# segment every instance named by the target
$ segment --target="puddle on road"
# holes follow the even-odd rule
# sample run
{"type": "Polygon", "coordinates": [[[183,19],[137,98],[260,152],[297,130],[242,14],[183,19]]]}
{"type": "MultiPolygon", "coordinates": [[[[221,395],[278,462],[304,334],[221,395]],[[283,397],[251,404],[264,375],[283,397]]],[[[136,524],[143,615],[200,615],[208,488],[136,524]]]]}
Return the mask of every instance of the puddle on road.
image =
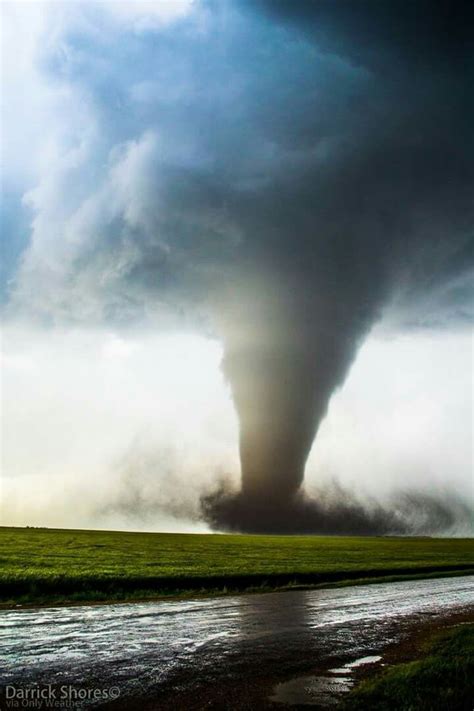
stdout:
{"type": "Polygon", "coordinates": [[[274,688],[274,693],[269,699],[273,702],[281,703],[289,706],[303,705],[323,707],[336,706],[340,701],[342,695],[350,691],[354,683],[350,672],[366,664],[373,664],[379,662],[383,657],[374,655],[360,658],[341,667],[331,669],[327,672],[335,676],[309,676],[299,677],[286,682],[280,683],[274,688]]]}
{"type": "Polygon", "coordinates": [[[307,677],[301,677],[279,684],[275,688],[274,693],[270,698],[271,701],[289,705],[328,706],[335,705],[339,702],[341,694],[346,693],[350,690],[353,684],[352,680],[348,677],[305,676],[307,677]]]}
{"type": "Polygon", "coordinates": [[[342,667],[330,669],[329,672],[335,674],[345,674],[349,671],[357,668],[366,664],[371,664],[379,662],[383,658],[380,656],[368,656],[357,659],[353,662],[348,663],[342,666],[342,667]]]}

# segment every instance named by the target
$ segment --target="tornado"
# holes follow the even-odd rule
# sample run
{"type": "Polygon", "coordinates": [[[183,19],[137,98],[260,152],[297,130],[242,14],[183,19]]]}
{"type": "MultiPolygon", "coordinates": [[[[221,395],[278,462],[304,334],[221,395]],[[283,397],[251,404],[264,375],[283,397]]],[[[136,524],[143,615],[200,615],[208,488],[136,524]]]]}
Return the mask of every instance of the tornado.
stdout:
{"type": "Polygon", "coordinates": [[[86,34],[98,25],[94,15],[60,40],[57,50],[41,64],[61,84],[65,77],[90,122],[65,143],[62,159],[27,196],[34,213],[30,246],[24,253],[12,289],[12,309],[38,310],[43,321],[65,318],[123,328],[204,331],[221,341],[224,353],[222,367],[239,421],[240,485],[222,484],[201,498],[202,516],[213,529],[270,532],[385,533],[406,530],[396,511],[367,510],[339,491],[334,502],[310,497],[304,487],[305,465],[332,396],[345,381],[361,343],[380,320],[392,334],[410,330],[464,328],[471,323],[474,230],[472,110],[472,44],[473,4],[458,0],[232,0],[196,0],[178,20],[133,29],[133,52],[125,41],[99,45],[96,62],[86,62],[83,47],[93,40],[86,34]]]}
{"type": "MultiPolygon", "coordinates": [[[[295,496],[303,481],[306,461],[319,425],[326,413],[331,394],[342,381],[353,356],[363,327],[352,314],[354,323],[348,327],[338,326],[331,309],[327,308],[324,314],[317,316],[313,311],[303,319],[301,312],[305,305],[294,305],[294,314],[282,316],[292,298],[285,293],[286,304],[275,303],[267,313],[250,315],[251,327],[246,322],[243,332],[247,335],[246,339],[228,337],[225,341],[223,371],[230,385],[240,425],[240,452],[242,479],[242,496],[260,507],[283,507],[295,496]]],[[[254,311],[260,312],[259,306],[254,307],[254,311]]]]}
{"type": "Polygon", "coordinates": [[[225,304],[220,329],[224,336],[223,374],[229,383],[239,422],[239,444],[241,468],[241,487],[238,493],[222,488],[203,499],[205,517],[217,528],[255,532],[310,531],[358,530],[363,533],[386,530],[387,525],[398,531],[400,526],[385,513],[374,520],[352,503],[338,501],[337,511],[329,511],[304,493],[305,465],[320,424],[325,417],[331,396],[343,382],[360,344],[376,318],[382,285],[374,283],[375,271],[372,266],[372,281],[354,279],[339,295],[327,284],[329,264],[331,278],[335,277],[336,254],[318,275],[319,268],[306,275],[301,271],[295,273],[290,281],[287,270],[281,281],[268,274],[263,284],[260,278],[252,286],[246,278],[245,288],[236,289],[239,303],[225,304]]]}
{"type": "Polygon", "coordinates": [[[453,307],[459,295],[467,295],[466,283],[473,264],[473,203],[472,138],[468,127],[465,78],[467,43],[461,26],[466,4],[457,3],[452,15],[444,2],[434,8],[421,1],[408,8],[391,2],[316,2],[259,4],[268,20],[290,34],[274,45],[272,59],[289,59],[293,39],[308,48],[292,87],[276,79],[264,87],[270,111],[257,110],[257,123],[264,113],[263,139],[275,141],[286,156],[285,171],[277,160],[260,179],[234,185],[229,195],[228,212],[245,237],[232,272],[232,283],[219,291],[218,328],[224,343],[223,371],[229,383],[238,418],[241,471],[241,491],[231,491],[224,485],[202,500],[205,517],[215,528],[259,532],[387,533],[408,531],[404,517],[383,509],[366,510],[344,495],[330,505],[307,496],[304,487],[305,464],[332,395],[346,378],[359,347],[374,324],[392,309],[400,320],[418,327],[443,322],[447,296],[453,307]],[[322,90],[320,69],[312,50],[336,60],[322,90]],[[421,15],[426,23],[419,32],[421,15]]]}

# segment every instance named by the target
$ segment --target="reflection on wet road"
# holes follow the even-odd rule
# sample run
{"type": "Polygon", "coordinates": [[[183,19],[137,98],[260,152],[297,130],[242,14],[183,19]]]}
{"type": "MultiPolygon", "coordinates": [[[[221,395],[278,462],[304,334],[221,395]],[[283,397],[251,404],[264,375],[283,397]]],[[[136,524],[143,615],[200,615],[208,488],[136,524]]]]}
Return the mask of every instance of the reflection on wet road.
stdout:
{"type": "Polygon", "coordinates": [[[407,621],[421,620],[474,606],[474,576],[452,578],[424,580],[334,589],[299,591],[169,602],[69,607],[5,611],[0,613],[0,684],[34,682],[59,684],[104,681],[119,685],[123,695],[155,693],[168,680],[179,674],[188,674],[190,678],[217,679],[222,672],[228,678],[242,670],[271,669],[294,671],[301,667],[302,660],[316,664],[333,659],[350,661],[368,654],[377,654],[381,647],[397,639],[407,621]]]}

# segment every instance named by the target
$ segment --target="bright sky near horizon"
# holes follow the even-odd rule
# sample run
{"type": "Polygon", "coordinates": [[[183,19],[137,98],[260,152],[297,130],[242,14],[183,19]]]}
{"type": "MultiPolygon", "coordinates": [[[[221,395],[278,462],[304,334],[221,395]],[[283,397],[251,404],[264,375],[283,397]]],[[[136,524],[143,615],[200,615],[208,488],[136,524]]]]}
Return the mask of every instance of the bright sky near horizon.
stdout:
{"type": "MultiPolygon", "coordinates": [[[[12,525],[37,525],[162,530],[206,530],[204,523],[195,520],[200,492],[224,473],[238,480],[237,422],[228,388],[219,369],[222,350],[218,342],[191,335],[172,336],[128,335],[79,331],[48,333],[9,327],[4,334],[2,417],[2,523],[12,525]],[[169,510],[180,513],[178,518],[169,515],[169,510]]],[[[352,491],[384,500],[393,492],[418,487],[440,494],[448,489],[468,499],[472,496],[472,402],[466,394],[471,386],[472,340],[467,333],[455,335],[440,334],[406,335],[396,338],[373,334],[364,345],[342,390],[335,394],[307,465],[307,487],[336,482],[352,491]]]]}

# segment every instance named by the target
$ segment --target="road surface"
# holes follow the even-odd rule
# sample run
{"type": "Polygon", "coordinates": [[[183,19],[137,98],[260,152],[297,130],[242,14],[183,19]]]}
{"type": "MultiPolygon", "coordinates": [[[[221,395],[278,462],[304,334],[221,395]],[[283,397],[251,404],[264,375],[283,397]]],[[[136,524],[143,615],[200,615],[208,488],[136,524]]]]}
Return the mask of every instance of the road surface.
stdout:
{"type": "Polygon", "coordinates": [[[334,667],[334,682],[343,691],[350,683],[350,676],[343,674],[354,662],[366,657],[378,659],[388,645],[401,639],[412,625],[456,613],[474,611],[474,576],[456,577],[318,590],[306,590],[178,601],[12,610],[0,612],[0,685],[18,689],[26,685],[99,689],[96,699],[86,699],[84,704],[101,705],[119,695],[118,706],[134,708],[132,699],[157,700],[150,708],[167,708],[166,700],[171,692],[175,700],[174,708],[180,709],[178,699],[192,688],[198,690],[218,684],[229,685],[242,678],[250,688],[256,679],[272,676],[275,682],[271,697],[278,708],[300,697],[302,693],[297,680],[289,684],[276,682],[318,669],[334,667]]]}

